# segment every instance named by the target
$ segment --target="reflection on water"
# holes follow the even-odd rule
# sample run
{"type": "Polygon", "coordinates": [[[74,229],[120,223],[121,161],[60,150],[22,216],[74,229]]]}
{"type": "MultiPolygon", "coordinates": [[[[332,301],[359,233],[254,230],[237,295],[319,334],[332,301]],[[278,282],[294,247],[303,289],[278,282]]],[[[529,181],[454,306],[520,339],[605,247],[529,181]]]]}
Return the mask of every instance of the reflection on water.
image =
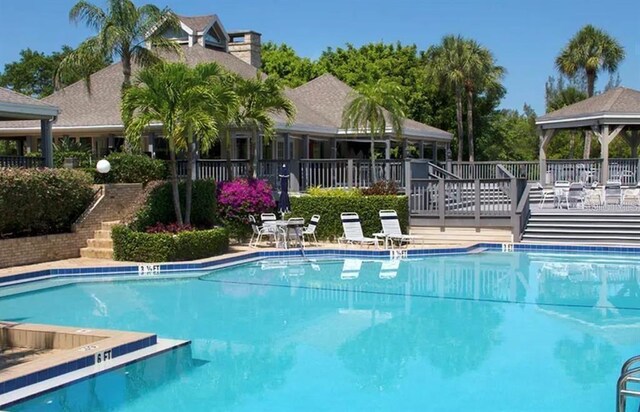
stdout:
{"type": "MultiPolygon", "coordinates": [[[[571,397],[574,401],[607,389],[625,353],[620,349],[636,343],[640,337],[640,288],[636,262],[592,262],[577,258],[511,253],[449,257],[397,261],[375,260],[297,261],[271,260],[215,272],[200,278],[180,281],[123,282],[86,284],[0,299],[0,314],[9,317],[27,316],[30,321],[157,332],[160,336],[192,340],[189,350],[132,365],[125,369],[31,401],[27,405],[48,405],[46,410],[122,410],[131,411],[173,408],[180,410],[253,410],[272,394],[289,391],[298,394],[314,381],[314,391],[323,391],[313,376],[332,373],[324,378],[349,392],[339,409],[355,409],[355,398],[390,392],[404,393],[403,398],[416,397],[410,405],[429,409],[420,389],[432,383],[462,385],[491,383],[482,393],[504,388],[537,385],[530,377],[552,374],[546,379],[559,382],[565,376],[586,392],[571,397]],[[496,358],[523,364],[524,377],[518,380],[496,375],[496,358]],[[52,307],[49,301],[70,303],[52,307]]],[[[519,397],[531,395],[530,404],[548,410],[532,389],[519,397]]],[[[563,401],[550,393],[547,398],[559,405],[563,401]]],[[[490,405],[473,404],[480,410],[492,410],[490,405]]],[[[509,391],[500,389],[500,397],[509,391]]]]}

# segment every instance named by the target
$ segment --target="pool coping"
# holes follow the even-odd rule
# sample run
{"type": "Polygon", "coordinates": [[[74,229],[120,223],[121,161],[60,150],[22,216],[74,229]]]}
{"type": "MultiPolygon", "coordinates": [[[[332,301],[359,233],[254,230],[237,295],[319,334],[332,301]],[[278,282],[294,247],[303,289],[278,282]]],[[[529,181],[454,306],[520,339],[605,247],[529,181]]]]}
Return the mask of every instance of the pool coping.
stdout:
{"type": "Polygon", "coordinates": [[[5,408],[20,403],[47,393],[94,377],[147,359],[190,344],[190,340],[184,340],[157,338],[156,342],[152,345],[141,347],[129,352],[102,362],[84,366],[49,378],[44,380],[19,387],[10,392],[0,394],[0,408],[5,408]]]}
{"type": "Polygon", "coordinates": [[[541,244],[507,243],[490,243],[483,242],[460,246],[414,249],[349,249],[327,248],[276,250],[236,252],[231,256],[223,255],[196,261],[180,262],[147,263],[128,265],[63,268],[53,268],[9,274],[0,277],[0,288],[42,280],[62,277],[67,278],[111,277],[116,276],[135,276],[141,279],[155,276],[183,272],[212,270],[273,257],[290,258],[294,257],[311,258],[335,256],[342,257],[388,258],[396,259],[459,254],[478,253],[486,251],[519,252],[558,252],[573,253],[604,252],[624,254],[640,254],[640,246],[541,244]]]}

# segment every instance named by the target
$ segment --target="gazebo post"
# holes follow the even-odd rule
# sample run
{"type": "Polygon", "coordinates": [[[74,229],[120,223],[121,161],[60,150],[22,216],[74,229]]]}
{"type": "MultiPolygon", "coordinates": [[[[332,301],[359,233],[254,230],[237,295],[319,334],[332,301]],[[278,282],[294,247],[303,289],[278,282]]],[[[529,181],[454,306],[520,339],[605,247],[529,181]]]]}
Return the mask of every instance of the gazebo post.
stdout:
{"type": "Polygon", "coordinates": [[[546,155],[546,148],[550,140],[555,133],[555,129],[550,129],[544,130],[540,128],[539,131],[539,138],[540,142],[539,151],[539,174],[540,184],[544,186],[546,183],[546,174],[547,170],[546,155]]]}
{"type": "Polygon", "coordinates": [[[44,166],[49,168],[53,168],[53,142],[52,125],[52,121],[48,119],[42,119],[41,122],[41,148],[42,154],[44,158],[44,166]]]}
{"type": "Polygon", "coordinates": [[[593,132],[598,136],[601,146],[602,170],[602,179],[605,184],[609,179],[609,145],[614,138],[624,129],[624,125],[618,125],[614,131],[610,133],[608,124],[601,125],[600,131],[597,126],[592,126],[593,132]]]}

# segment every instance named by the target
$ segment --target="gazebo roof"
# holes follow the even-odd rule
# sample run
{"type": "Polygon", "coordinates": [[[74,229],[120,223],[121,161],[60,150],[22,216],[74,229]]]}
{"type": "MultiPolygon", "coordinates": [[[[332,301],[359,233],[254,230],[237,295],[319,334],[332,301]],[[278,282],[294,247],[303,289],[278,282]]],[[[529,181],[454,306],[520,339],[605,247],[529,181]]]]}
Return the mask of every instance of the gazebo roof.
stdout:
{"type": "Polygon", "coordinates": [[[600,94],[544,115],[537,119],[536,124],[544,129],[580,127],[602,124],[631,125],[640,125],[640,91],[622,87],[617,87],[600,94]]]}

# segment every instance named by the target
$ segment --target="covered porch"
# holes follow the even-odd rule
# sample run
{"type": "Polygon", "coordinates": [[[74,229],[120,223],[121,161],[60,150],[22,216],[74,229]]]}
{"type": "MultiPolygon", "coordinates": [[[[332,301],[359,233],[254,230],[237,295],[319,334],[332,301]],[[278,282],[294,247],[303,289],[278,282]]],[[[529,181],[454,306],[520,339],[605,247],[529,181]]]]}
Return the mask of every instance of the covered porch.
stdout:
{"type": "Polygon", "coordinates": [[[39,136],[41,157],[26,157],[25,146],[29,143],[33,143],[33,136],[30,141],[28,136],[0,137],[0,143],[6,148],[10,147],[13,151],[10,155],[0,155],[0,167],[53,167],[53,138],[52,125],[59,113],[59,108],[43,103],[37,100],[5,88],[0,88],[0,122],[20,120],[40,120],[40,132],[39,136]]]}

